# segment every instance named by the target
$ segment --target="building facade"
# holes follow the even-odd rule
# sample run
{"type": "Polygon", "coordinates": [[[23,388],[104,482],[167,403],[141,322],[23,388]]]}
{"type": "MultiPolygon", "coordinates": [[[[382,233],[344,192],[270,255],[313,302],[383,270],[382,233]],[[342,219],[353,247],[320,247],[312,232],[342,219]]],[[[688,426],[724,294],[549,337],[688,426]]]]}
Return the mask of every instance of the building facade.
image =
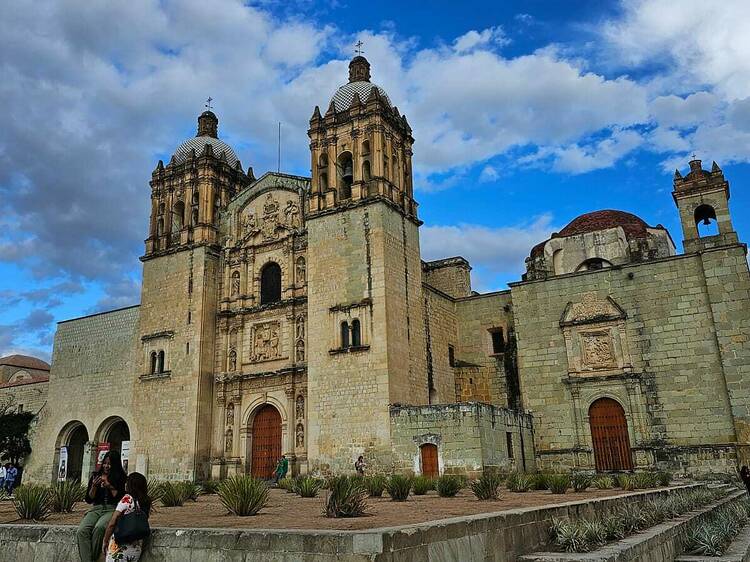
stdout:
{"type": "Polygon", "coordinates": [[[537,465],[621,471],[658,465],[691,470],[729,469],[747,456],[749,390],[742,382],[750,366],[750,284],[745,251],[731,225],[728,184],[717,166],[707,172],[694,160],[687,176],[676,175],[674,197],[683,222],[685,254],[678,254],[668,231],[622,211],[600,211],[584,215],[530,251],[525,278],[504,291],[479,295],[471,289],[469,262],[459,256],[425,263],[420,257],[418,208],[412,186],[412,128],[382,88],[370,81],[370,64],[361,55],[351,60],[349,81],[335,92],[324,115],[316,106],[310,121],[311,178],[271,172],[256,179],[218,134],[218,118],[210,110],[199,116],[197,136],[182,143],[166,166],[160,161],[152,175],[150,220],[144,255],[141,305],[59,323],[55,339],[47,405],[39,413],[26,474],[45,481],[56,475],[62,449],[74,476],[90,471],[100,444],[128,451],[129,467],[159,478],[200,479],[246,473],[267,479],[282,453],[291,459],[293,474],[350,472],[358,455],[364,455],[371,470],[475,474],[488,466],[533,471],[537,465]],[[718,234],[700,237],[696,223],[718,223],[718,234]]]}

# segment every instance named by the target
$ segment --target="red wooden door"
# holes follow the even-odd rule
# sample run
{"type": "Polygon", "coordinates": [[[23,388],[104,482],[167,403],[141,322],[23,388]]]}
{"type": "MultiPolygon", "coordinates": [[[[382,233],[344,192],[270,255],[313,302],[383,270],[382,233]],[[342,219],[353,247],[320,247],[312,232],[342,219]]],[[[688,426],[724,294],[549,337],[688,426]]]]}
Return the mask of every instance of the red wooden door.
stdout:
{"type": "Polygon", "coordinates": [[[251,472],[252,476],[263,479],[271,479],[281,454],[281,417],[278,411],[272,405],[265,405],[256,413],[252,426],[252,445],[251,472]]]}
{"type": "Polygon", "coordinates": [[[596,467],[597,471],[632,470],[633,466],[627,426],[627,422],[623,408],[617,401],[607,398],[601,398],[592,404],[589,411],[589,416],[596,467]]]}
{"type": "Polygon", "coordinates": [[[422,471],[422,475],[432,478],[437,478],[439,474],[437,446],[433,444],[425,444],[420,447],[422,471]]]}

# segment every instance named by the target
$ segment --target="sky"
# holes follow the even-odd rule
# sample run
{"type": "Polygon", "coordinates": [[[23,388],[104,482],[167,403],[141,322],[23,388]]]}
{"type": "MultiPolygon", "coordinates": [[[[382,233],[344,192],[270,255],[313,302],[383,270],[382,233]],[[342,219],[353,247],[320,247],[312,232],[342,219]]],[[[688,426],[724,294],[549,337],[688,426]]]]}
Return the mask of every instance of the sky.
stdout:
{"type": "Polygon", "coordinates": [[[686,171],[693,153],[709,168],[715,159],[731,183],[731,213],[741,241],[750,239],[750,33],[750,3],[745,0],[514,1],[408,2],[179,0],[17,0],[4,6],[0,26],[0,106],[6,111],[0,129],[0,355],[23,353],[50,359],[56,321],[139,303],[143,241],[147,234],[151,171],[187,138],[195,135],[196,119],[209,95],[220,121],[219,136],[234,147],[244,166],[253,166],[256,176],[276,168],[278,122],[282,122],[282,171],[309,176],[308,122],[316,104],[325,110],[336,88],[347,81],[347,67],[358,39],[372,66],[372,78],[408,118],[414,133],[414,184],[423,226],[419,229],[424,260],[461,255],[471,261],[474,290],[501,290],[521,276],[529,249],[584,212],[613,208],[635,213],[648,223],[667,226],[678,246],[683,238],[671,193],[674,170],[686,171]]]}

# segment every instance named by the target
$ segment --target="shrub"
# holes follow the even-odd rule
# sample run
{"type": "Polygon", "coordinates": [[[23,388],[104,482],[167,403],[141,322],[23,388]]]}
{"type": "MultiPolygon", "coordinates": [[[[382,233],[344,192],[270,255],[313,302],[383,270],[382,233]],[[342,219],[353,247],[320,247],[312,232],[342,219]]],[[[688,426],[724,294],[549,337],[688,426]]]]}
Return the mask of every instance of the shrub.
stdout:
{"type": "Polygon", "coordinates": [[[53,485],[51,490],[52,496],[51,510],[54,512],[63,512],[68,513],[72,512],[75,503],[84,501],[86,493],[86,489],[78,481],[66,480],[53,485]]]}
{"type": "Polygon", "coordinates": [[[30,484],[24,484],[14,490],[13,504],[18,516],[22,519],[40,521],[45,519],[49,516],[52,506],[52,491],[50,487],[46,486],[30,484]]]}
{"type": "Polygon", "coordinates": [[[669,486],[671,483],[673,477],[671,473],[667,471],[662,470],[657,472],[656,475],[658,482],[659,486],[669,486]]]}
{"type": "Polygon", "coordinates": [[[161,501],[164,507],[178,507],[183,505],[186,498],[187,491],[183,482],[164,481],[160,484],[161,496],[161,501]]]}
{"type": "Polygon", "coordinates": [[[198,497],[202,493],[203,489],[202,486],[196,483],[188,481],[185,481],[178,484],[184,496],[185,500],[197,501],[198,497]]]}
{"type": "Polygon", "coordinates": [[[296,488],[297,483],[295,479],[290,477],[286,477],[281,479],[277,482],[277,487],[286,491],[289,493],[294,493],[296,488]]]}
{"type": "Polygon", "coordinates": [[[635,490],[636,484],[636,479],[632,476],[622,474],[617,477],[618,486],[625,491],[630,491],[635,490]]]}
{"type": "Polygon", "coordinates": [[[202,490],[202,494],[207,495],[216,493],[220,484],[220,482],[216,480],[207,480],[200,483],[202,490]]]}
{"type": "Polygon", "coordinates": [[[365,487],[368,492],[370,497],[382,497],[383,493],[386,488],[388,481],[387,477],[382,474],[377,474],[367,477],[365,480],[365,487]]]}
{"type": "Polygon", "coordinates": [[[602,522],[604,524],[606,536],[608,541],[619,540],[626,537],[626,533],[624,524],[621,518],[616,513],[605,517],[602,522]]]}
{"type": "Polygon", "coordinates": [[[471,489],[475,496],[480,500],[497,500],[499,497],[499,488],[502,482],[500,475],[496,472],[485,471],[479,479],[471,483],[471,489]]]}
{"type": "Polygon", "coordinates": [[[590,485],[591,487],[594,477],[590,474],[578,472],[579,473],[573,473],[571,477],[571,486],[575,492],[582,492],[586,490],[590,485]]]}
{"type": "Polygon", "coordinates": [[[507,478],[506,482],[506,486],[509,491],[514,492],[526,492],[531,488],[532,483],[530,475],[522,473],[513,473],[507,478]]]}
{"type": "Polygon", "coordinates": [[[412,485],[412,490],[415,495],[425,495],[429,491],[435,489],[435,481],[431,478],[421,475],[414,478],[412,485]]]}
{"type": "Polygon", "coordinates": [[[269,492],[269,488],[265,482],[247,475],[240,475],[231,477],[223,481],[219,486],[217,492],[222,503],[227,509],[231,513],[238,516],[248,516],[257,514],[268,502],[269,492]]]}
{"type": "Polygon", "coordinates": [[[435,486],[439,496],[442,497],[455,497],[462,487],[464,482],[461,477],[454,475],[444,475],[436,480],[435,486]]]}
{"type": "Polygon", "coordinates": [[[656,473],[650,472],[640,472],[632,476],[634,483],[634,487],[637,489],[648,489],[656,487],[658,485],[658,481],[656,473]]]}
{"type": "Polygon", "coordinates": [[[0,489],[0,501],[4,501],[10,499],[10,497],[6,490],[1,488],[0,489]]]}
{"type": "Polygon", "coordinates": [[[529,476],[531,484],[530,487],[533,490],[545,490],[549,489],[548,478],[553,475],[546,473],[538,472],[529,476]]]}
{"type": "Polygon", "coordinates": [[[305,498],[312,498],[317,496],[318,492],[324,483],[320,480],[311,476],[305,476],[298,479],[296,483],[296,493],[305,498]]]}
{"type": "Polygon", "coordinates": [[[571,480],[569,475],[565,474],[554,474],[552,475],[548,475],[546,479],[549,488],[553,494],[565,494],[567,490],[571,484],[571,480]]]}
{"type": "Polygon", "coordinates": [[[614,479],[610,476],[606,475],[602,475],[594,478],[592,482],[592,486],[600,490],[605,489],[609,489],[614,488],[615,484],[614,479]]]}
{"type": "Polygon", "coordinates": [[[598,547],[604,545],[607,541],[607,528],[603,521],[599,519],[594,519],[592,520],[584,520],[581,525],[584,541],[591,547],[598,547]]]}
{"type": "Polygon", "coordinates": [[[156,480],[152,478],[148,480],[147,486],[147,490],[148,494],[152,501],[152,504],[161,499],[163,493],[162,482],[156,480]]]}
{"type": "Polygon", "coordinates": [[[559,521],[553,521],[554,534],[553,541],[558,547],[567,552],[587,552],[591,547],[581,526],[569,521],[559,521]]]}
{"type": "Polygon", "coordinates": [[[398,474],[395,474],[390,477],[386,486],[388,492],[393,501],[406,501],[410,493],[413,480],[412,478],[398,474]]]}
{"type": "Polygon", "coordinates": [[[332,518],[345,517],[357,517],[364,514],[366,507],[366,499],[368,492],[355,478],[346,476],[340,476],[329,480],[328,486],[329,490],[325,510],[325,515],[332,518]]]}
{"type": "Polygon", "coordinates": [[[712,512],[702,519],[699,523],[688,530],[682,547],[689,553],[705,556],[721,556],[734,538],[748,522],[748,512],[750,504],[747,499],[743,501],[724,506],[717,511],[712,512]]]}

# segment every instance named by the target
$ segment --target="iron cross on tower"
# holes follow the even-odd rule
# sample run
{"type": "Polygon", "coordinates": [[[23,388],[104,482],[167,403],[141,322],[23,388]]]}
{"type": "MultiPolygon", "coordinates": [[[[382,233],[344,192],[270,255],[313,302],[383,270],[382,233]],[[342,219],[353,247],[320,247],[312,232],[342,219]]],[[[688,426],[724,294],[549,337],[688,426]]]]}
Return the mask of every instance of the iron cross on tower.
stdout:
{"type": "Polygon", "coordinates": [[[212,108],[211,102],[213,101],[213,98],[209,96],[206,101],[205,106],[209,110],[213,109],[212,108]]]}
{"type": "Polygon", "coordinates": [[[361,48],[364,43],[360,40],[358,40],[358,41],[355,45],[355,53],[358,55],[362,55],[363,52],[361,48]]]}

